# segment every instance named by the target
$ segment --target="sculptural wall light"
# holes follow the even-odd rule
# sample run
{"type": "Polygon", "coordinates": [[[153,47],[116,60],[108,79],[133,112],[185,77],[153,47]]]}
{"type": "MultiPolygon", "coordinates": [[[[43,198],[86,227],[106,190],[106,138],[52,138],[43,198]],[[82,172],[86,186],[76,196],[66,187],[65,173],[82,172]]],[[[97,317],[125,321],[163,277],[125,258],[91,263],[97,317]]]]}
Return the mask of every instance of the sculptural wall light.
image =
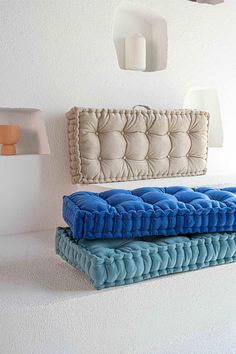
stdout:
{"type": "Polygon", "coordinates": [[[124,0],[120,2],[114,13],[113,34],[114,46],[116,53],[117,62],[121,70],[132,70],[146,72],[154,72],[166,69],[167,65],[168,39],[167,28],[167,21],[153,9],[139,4],[124,0]]]}
{"type": "Polygon", "coordinates": [[[184,100],[183,107],[189,109],[195,109],[210,112],[209,139],[209,147],[223,147],[223,130],[221,116],[220,106],[218,96],[216,89],[212,88],[191,88],[188,92],[184,100]]]}

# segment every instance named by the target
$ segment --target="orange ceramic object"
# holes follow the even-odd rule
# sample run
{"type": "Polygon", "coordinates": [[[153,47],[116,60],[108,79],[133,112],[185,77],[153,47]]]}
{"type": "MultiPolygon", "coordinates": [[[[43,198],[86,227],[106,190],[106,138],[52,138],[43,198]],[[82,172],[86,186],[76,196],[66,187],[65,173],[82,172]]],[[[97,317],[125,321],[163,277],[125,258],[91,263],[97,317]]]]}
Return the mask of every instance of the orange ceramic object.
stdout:
{"type": "Polygon", "coordinates": [[[20,136],[20,127],[16,125],[0,125],[0,144],[2,144],[2,147],[1,151],[2,155],[14,155],[16,154],[16,150],[15,145],[19,140],[20,136]]]}

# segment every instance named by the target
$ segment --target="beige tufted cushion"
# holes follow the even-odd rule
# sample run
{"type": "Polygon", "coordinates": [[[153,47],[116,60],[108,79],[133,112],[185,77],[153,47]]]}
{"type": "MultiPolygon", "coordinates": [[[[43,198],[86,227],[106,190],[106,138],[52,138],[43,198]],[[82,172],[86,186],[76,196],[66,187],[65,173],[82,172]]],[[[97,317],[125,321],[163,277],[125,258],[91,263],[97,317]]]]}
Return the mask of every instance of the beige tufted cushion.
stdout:
{"type": "Polygon", "coordinates": [[[91,109],[74,107],[67,113],[70,163],[72,178],[72,183],[95,183],[160,178],[167,177],[201,175],[206,173],[207,158],[209,113],[204,112],[187,110],[161,111],[143,109],[141,110],[135,109],[131,110],[123,109],[91,109]]]}

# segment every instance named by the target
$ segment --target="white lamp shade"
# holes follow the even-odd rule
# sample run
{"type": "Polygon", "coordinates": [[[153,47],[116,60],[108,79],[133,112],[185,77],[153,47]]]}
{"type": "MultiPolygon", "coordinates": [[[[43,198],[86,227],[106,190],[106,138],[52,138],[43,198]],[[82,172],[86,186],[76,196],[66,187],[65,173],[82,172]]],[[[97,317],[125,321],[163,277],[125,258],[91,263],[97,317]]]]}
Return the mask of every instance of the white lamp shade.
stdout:
{"type": "Polygon", "coordinates": [[[144,36],[140,33],[134,33],[126,38],[125,41],[125,65],[126,69],[131,70],[143,71],[146,70],[146,40],[144,36]]]}
{"type": "Polygon", "coordinates": [[[184,100],[183,108],[190,109],[194,109],[208,112],[210,113],[209,132],[209,147],[223,147],[223,130],[221,117],[220,106],[217,91],[213,88],[191,88],[187,94],[184,100]]]}

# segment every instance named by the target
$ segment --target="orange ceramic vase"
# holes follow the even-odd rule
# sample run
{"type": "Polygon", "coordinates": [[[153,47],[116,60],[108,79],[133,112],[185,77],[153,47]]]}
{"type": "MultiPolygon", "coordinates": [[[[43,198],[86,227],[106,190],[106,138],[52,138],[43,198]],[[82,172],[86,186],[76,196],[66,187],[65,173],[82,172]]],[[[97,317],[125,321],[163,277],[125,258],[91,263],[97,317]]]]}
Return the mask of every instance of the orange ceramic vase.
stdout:
{"type": "Polygon", "coordinates": [[[14,155],[16,154],[16,150],[15,145],[19,140],[20,136],[20,127],[16,125],[0,125],[0,144],[2,144],[1,154],[4,155],[14,155]]]}

